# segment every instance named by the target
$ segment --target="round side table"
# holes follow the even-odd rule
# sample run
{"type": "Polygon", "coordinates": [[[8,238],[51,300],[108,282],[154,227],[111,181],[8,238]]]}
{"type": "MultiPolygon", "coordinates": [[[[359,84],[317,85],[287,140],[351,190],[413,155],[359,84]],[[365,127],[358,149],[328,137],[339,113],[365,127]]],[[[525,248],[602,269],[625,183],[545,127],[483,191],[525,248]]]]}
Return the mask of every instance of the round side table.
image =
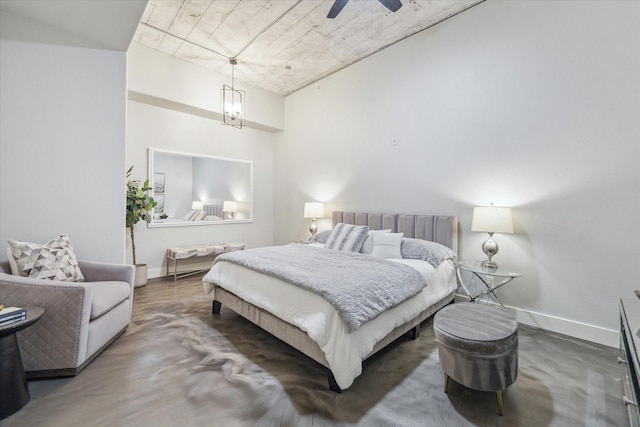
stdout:
{"type": "Polygon", "coordinates": [[[26,307],[26,319],[21,321],[15,322],[8,325],[0,326],[0,397],[0,420],[6,418],[21,409],[30,399],[30,395],[20,351],[19,345],[16,334],[19,331],[28,327],[34,323],[44,314],[45,310],[39,307],[26,307]]]}
{"type": "Polygon", "coordinates": [[[458,281],[468,295],[471,302],[477,301],[490,294],[492,295],[502,308],[506,310],[504,306],[495,293],[496,290],[509,283],[516,278],[521,277],[522,273],[513,272],[505,266],[491,271],[482,268],[480,262],[475,262],[473,266],[467,265],[459,261],[456,266],[458,281]],[[475,281],[476,277],[485,286],[485,290],[475,294],[470,291],[471,286],[475,281]],[[472,281],[466,284],[462,279],[461,271],[465,271],[472,274],[472,281]],[[496,284],[493,280],[495,279],[501,280],[496,284]]]}

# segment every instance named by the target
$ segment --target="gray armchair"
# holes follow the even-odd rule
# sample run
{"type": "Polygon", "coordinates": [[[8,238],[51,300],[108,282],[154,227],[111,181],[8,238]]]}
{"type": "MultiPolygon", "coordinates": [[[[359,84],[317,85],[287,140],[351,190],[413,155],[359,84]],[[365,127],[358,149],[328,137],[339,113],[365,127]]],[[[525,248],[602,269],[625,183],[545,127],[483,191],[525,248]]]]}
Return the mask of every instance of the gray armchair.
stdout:
{"type": "Polygon", "coordinates": [[[87,261],[79,261],[79,266],[85,278],[85,282],[68,282],[29,278],[11,275],[9,262],[0,262],[0,302],[6,306],[35,306],[42,307],[46,310],[42,318],[32,326],[19,332],[18,337],[27,378],[37,378],[57,376],[72,376],[77,374],[101,352],[125,331],[131,319],[135,266],[87,261]]]}

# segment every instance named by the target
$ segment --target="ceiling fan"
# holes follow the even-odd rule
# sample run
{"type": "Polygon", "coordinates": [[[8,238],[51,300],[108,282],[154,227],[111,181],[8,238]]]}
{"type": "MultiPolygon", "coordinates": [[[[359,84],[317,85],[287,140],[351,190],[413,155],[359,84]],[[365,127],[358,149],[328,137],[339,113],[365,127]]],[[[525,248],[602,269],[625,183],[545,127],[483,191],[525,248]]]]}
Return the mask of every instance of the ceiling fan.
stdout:
{"type": "MultiPolygon", "coordinates": [[[[326,18],[334,18],[338,15],[348,2],[350,0],[335,0],[335,1],[330,10],[326,18]]],[[[378,0],[379,2],[392,12],[395,12],[403,6],[400,0],[378,0]]]]}

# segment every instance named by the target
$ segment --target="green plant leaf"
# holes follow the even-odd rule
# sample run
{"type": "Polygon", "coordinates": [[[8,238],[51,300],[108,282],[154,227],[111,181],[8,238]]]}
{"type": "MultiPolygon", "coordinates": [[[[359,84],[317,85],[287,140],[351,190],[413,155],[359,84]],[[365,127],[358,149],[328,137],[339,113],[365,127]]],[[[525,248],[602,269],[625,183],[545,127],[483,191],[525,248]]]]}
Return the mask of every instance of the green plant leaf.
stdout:
{"type": "MultiPolygon", "coordinates": [[[[134,239],[134,227],[137,222],[142,221],[151,222],[153,209],[158,204],[147,192],[151,190],[148,178],[141,186],[141,181],[132,179],[130,177],[133,171],[133,165],[128,170],[126,176],[127,180],[126,187],[126,211],[125,226],[130,229],[132,240],[134,239]]],[[[132,241],[132,245],[134,261],[135,263],[135,242],[132,241]]]]}

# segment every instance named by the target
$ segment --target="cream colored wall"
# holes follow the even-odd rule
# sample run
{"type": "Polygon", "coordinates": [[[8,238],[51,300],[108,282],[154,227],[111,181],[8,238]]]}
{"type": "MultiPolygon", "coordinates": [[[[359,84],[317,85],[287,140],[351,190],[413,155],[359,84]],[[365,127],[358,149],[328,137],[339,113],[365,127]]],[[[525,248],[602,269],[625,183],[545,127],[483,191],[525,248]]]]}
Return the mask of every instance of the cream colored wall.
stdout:
{"type": "MultiPolygon", "coordinates": [[[[150,278],[165,274],[167,247],[228,241],[242,241],[249,247],[267,246],[273,244],[274,216],[273,212],[274,182],[273,162],[275,134],[261,129],[274,129],[282,126],[283,98],[254,88],[245,87],[252,111],[264,111],[264,114],[246,115],[256,126],[239,129],[223,125],[211,115],[219,105],[221,84],[217,84],[218,75],[202,68],[134,44],[128,53],[130,98],[127,113],[127,164],[134,166],[135,178],[146,179],[148,171],[148,148],[154,148],[254,161],[253,212],[254,219],[252,223],[160,228],[148,228],[143,221],[136,226],[136,253],[138,262],[148,263],[150,278]]],[[[197,268],[211,264],[211,257],[202,262],[184,262],[185,267],[197,268]]],[[[127,238],[127,259],[131,262],[131,243],[127,238]]]]}
{"type": "MultiPolygon", "coordinates": [[[[468,262],[483,258],[480,247],[487,234],[470,232],[472,206],[494,203],[513,207],[515,234],[494,236],[501,249],[495,260],[523,273],[523,277],[500,290],[499,296],[525,323],[617,346],[617,305],[620,295],[630,295],[639,285],[632,279],[640,274],[640,230],[636,223],[640,204],[640,10],[639,2],[506,2],[488,1],[285,98],[286,130],[279,136],[276,151],[276,243],[283,243],[308,235],[308,220],[302,219],[304,201],[325,201],[328,215],[335,209],[458,215],[461,226],[460,258],[468,262]]],[[[319,227],[330,227],[328,219],[319,227]]]]}

